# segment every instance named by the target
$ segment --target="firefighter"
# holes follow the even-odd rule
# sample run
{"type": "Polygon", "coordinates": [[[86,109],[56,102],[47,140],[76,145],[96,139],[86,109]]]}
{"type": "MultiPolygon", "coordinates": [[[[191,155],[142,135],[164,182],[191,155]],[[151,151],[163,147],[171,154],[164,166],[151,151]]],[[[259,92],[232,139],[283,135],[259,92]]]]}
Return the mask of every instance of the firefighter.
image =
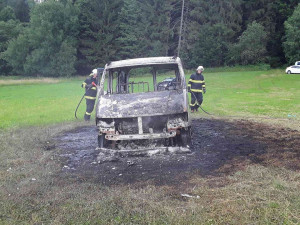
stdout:
{"type": "Polygon", "coordinates": [[[92,111],[93,111],[97,93],[97,89],[96,85],[97,83],[97,69],[93,69],[92,73],[89,76],[82,84],[82,88],[85,88],[86,94],[85,92],[86,106],[86,111],[84,115],[84,120],[89,122],[92,111]]]}
{"type": "Polygon", "coordinates": [[[206,89],[205,84],[204,77],[202,74],[203,70],[204,72],[204,68],[203,66],[199,66],[194,74],[191,75],[188,84],[188,90],[191,94],[191,102],[190,104],[191,112],[198,111],[198,109],[201,105],[203,101],[203,93],[206,93],[206,89]]]}

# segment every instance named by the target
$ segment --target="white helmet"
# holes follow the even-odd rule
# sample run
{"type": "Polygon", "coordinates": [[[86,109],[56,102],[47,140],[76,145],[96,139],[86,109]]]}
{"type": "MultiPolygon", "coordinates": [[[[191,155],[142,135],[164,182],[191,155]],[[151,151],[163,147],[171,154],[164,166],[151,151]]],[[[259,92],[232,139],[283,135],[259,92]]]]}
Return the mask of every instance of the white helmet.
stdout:
{"type": "Polygon", "coordinates": [[[204,67],[202,66],[198,66],[197,71],[200,70],[200,71],[204,71],[204,67]]]}
{"type": "Polygon", "coordinates": [[[97,74],[97,69],[93,69],[92,72],[93,74],[97,74]]]}

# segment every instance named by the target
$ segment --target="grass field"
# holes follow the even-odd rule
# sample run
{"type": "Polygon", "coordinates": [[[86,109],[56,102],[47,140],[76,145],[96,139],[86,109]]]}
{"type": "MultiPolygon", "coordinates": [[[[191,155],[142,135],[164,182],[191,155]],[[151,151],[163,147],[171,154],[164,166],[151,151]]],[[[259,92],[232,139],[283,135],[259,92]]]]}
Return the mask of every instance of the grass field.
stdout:
{"type": "MultiPolygon", "coordinates": [[[[300,128],[300,75],[285,75],[282,70],[223,72],[211,71],[204,73],[207,89],[204,99],[203,108],[216,115],[212,120],[233,121],[231,120],[245,121],[249,118],[266,118],[271,125],[264,128],[266,133],[271,129],[277,131],[270,134],[267,139],[274,140],[283,153],[277,159],[272,149],[262,142],[259,135],[252,137],[260,126],[249,127],[252,133],[241,138],[253,138],[270,152],[263,164],[259,159],[253,163],[249,158],[261,156],[254,153],[242,159],[233,157],[232,161],[222,167],[217,175],[200,176],[199,174],[190,174],[189,179],[178,186],[156,185],[150,182],[105,186],[95,180],[65,172],[61,149],[57,148],[54,138],[67,131],[85,126],[85,122],[79,121],[75,122],[74,111],[83,93],[80,86],[85,77],[65,79],[0,78],[0,224],[8,225],[21,224],[86,224],[205,224],[209,225],[218,224],[300,224],[300,178],[299,171],[283,167],[290,163],[289,159],[294,156],[299,158],[299,149],[297,153],[289,143],[296,143],[300,128]],[[181,198],[182,193],[190,194],[193,198],[181,198]],[[227,168],[236,168],[231,172],[221,172],[227,168]],[[286,128],[289,122],[294,129],[286,128]],[[50,150],[44,147],[53,145],[50,150]],[[280,160],[286,163],[280,164],[280,160]],[[276,127],[280,121],[280,126],[276,127]]],[[[85,108],[85,101],[77,114],[82,118],[85,108]]],[[[150,81],[151,77],[137,77],[138,81],[150,81]]],[[[207,116],[202,112],[197,112],[194,117],[207,116]]],[[[212,135],[230,135],[231,131],[225,129],[225,133],[212,135]]],[[[192,72],[187,70],[187,80],[192,72]]],[[[239,151],[248,146],[241,145],[239,151]]],[[[88,125],[95,124],[91,121],[88,125]]]]}
{"type": "MultiPolygon", "coordinates": [[[[0,114],[0,128],[15,127],[34,125],[42,125],[66,121],[70,121],[74,120],[74,111],[83,93],[83,91],[80,86],[83,79],[75,78],[76,79],[58,80],[53,79],[37,81],[33,80],[25,80],[21,83],[17,83],[15,80],[3,81],[0,85],[0,105],[1,109],[0,114]]],[[[81,107],[78,113],[83,115],[85,108],[81,107]]],[[[84,100],[82,106],[85,106],[84,100]]]]}
{"type": "MultiPolygon", "coordinates": [[[[204,97],[203,108],[215,115],[225,116],[252,117],[260,116],[282,118],[289,118],[299,120],[300,114],[300,75],[286,75],[280,70],[271,70],[269,71],[256,71],[204,73],[207,87],[207,92],[204,97]]],[[[4,80],[0,81],[0,128],[17,127],[35,125],[42,125],[74,120],[74,111],[84,91],[80,88],[83,78],[61,79],[60,80],[50,79],[45,79],[37,81],[33,79],[20,81],[16,80],[4,80]]],[[[82,118],[85,108],[85,103],[84,100],[77,114],[82,118]]],[[[136,81],[147,81],[151,83],[152,77],[137,77],[136,81]]],[[[192,72],[188,71],[187,79],[192,72]]],[[[158,80],[162,80],[165,77],[159,77],[158,80]]],[[[198,112],[199,116],[204,113],[198,112]]]]}

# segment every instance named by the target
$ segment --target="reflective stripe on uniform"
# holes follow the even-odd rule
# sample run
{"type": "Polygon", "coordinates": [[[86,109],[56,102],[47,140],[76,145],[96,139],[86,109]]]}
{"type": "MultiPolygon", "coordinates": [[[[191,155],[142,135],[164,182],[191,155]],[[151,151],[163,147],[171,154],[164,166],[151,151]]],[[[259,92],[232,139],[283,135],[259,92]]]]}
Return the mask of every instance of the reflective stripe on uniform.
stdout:
{"type": "Polygon", "coordinates": [[[205,88],[205,84],[201,86],[203,87],[204,88],[205,88]]]}
{"type": "Polygon", "coordinates": [[[188,87],[192,86],[190,85],[192,84],[188,84],[188,87]]]}
{"type": "Polygon", "coordinates": [[[191,89],[192,92],[203,92],[203,90],[201,89],[191,89]]]}
{"type": "Polygon", "coordinates": [[[199,105],[197,101],[193,104],[190,104],[190,106],[194,106],[199,105]]]}
{"type": "Polygon", "coordinates": [[[82,85],[85,89],[85,86],[88,84],[84,82],[83,81],[82,85]]]}
{"type": "Polygon", "coordinates": [[[96,87],[92,87],[91,90],[97,90],[97,88],[96,87]]]}
{"type": "Polygon", "coordinates": [[[189,82],[196,83],[205,83],[205,81],[199,80],[197,80],[189,79],[189,82]]]}
{"type": "Polygon", "coordinates": [[[86,100],[87,99],[95,100],[96,98],[97,97],[85,96],[86,100]]]}
{"type": "Polygon", "coordinates": [[[91,115],[91,113],[86,112],[85,114],[87,115],[91,115]]]}

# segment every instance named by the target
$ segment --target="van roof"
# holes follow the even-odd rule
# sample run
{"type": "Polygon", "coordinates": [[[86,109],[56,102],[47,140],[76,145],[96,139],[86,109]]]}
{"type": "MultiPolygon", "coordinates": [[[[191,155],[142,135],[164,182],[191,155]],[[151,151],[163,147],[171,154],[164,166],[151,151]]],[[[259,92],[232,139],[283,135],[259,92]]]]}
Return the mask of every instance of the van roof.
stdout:
{"type": "Polygon", "coordinates": [[[124,67],[128,67],[147,66],[152,65],[171,64],[181,64],[181,61],[179,57],[151,57],[147,58],[139,58],[131,59],[116,61],[111,62],[106,65],[106,69],[120,68],[124,67]]]}

